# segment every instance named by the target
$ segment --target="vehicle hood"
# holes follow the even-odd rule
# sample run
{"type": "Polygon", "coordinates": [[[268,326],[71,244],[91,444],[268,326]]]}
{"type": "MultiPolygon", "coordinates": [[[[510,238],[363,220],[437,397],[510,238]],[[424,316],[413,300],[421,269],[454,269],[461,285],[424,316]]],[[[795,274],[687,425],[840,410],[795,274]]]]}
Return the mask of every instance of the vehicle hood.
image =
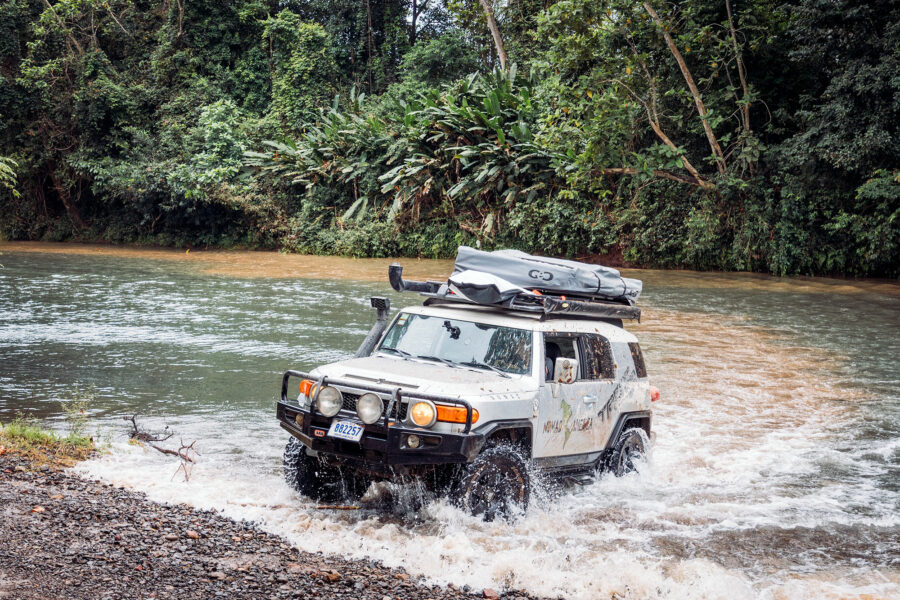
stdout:
{"type": "Polygon", "coordinates": [[[326,375],[330,377],[358,381],[363,388],[366,384],[375,384],[390,387],[396,386],[425,393],[458,397],[527,392],[537,390],[537,386],[530,376],[511,375],[506,378],[490,371],[464,368],[455,368],[433,362],[374,356],[345,360],[318,367],[311,374],[315,376],[326,375]]]}

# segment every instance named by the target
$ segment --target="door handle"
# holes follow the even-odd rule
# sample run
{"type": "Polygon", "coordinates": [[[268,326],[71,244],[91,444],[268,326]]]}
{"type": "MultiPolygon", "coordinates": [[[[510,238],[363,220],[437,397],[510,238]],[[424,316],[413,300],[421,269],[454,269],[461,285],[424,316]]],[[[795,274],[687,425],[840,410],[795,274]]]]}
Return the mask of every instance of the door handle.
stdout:
{"type": "Polygon", "coordinates": [[[592,404],[596,402],[597,400],[597,396],[595,395],[586,395],[583,397],[583,401],[587,404],[592,404]]]}

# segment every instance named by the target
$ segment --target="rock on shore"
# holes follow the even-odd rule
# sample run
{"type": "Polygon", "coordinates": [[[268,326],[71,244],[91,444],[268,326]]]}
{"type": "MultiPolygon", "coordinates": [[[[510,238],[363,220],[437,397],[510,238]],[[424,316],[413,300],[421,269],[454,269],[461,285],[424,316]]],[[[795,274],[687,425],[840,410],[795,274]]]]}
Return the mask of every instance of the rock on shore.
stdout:
{"type": "MultiPolygon", "coordinates": [[[[299,551],[278,537],[259,530],[249,523],[233,521],[210,511],[200,511],[184,505],[169,506],[149,501],[143,494],[45,467],[35,471],[27,461],[13,454],[0,455],[0,598],[31,600],[57,598],[93,600],[131,598],[231,598],[416,599],[498,598],[493,590],[430,586],[411,577],[407,573],[369,561],[350,560],[299,551]]],[[[498,594],[502,598],[530,598],[524,594],[498,594]]]]}

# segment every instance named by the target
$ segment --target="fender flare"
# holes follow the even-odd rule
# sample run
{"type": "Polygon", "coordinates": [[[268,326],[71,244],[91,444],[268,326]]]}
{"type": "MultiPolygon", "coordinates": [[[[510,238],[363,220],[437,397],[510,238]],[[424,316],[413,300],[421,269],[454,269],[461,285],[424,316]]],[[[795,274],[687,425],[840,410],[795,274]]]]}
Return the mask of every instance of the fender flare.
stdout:
{"type": "Polygon", "coordinates": [[[533,440],[533,423],[528,419],[512,419],[508,420],[503,420],[493,421],[472,432],[482,436],[482,443],[478,450],[478,454],[483,450],[491,437],[499,432],[511,430],[520,431],[524,431],[525,434],[523,438],[527,444],[528,453],[530,457],[533,440]]]}
{"type": "Polygon", "coordinates": [[[621,414],[618,419],[606,444],[605,450],[608,451],[612,449],[623,431],[625,430],[629,422],[637,421],[646,422],[646,427],[640,425],[650,437],[650,427],[652,419],[652,412],[648,410],[646,411],[636,411],[621,414]]]}

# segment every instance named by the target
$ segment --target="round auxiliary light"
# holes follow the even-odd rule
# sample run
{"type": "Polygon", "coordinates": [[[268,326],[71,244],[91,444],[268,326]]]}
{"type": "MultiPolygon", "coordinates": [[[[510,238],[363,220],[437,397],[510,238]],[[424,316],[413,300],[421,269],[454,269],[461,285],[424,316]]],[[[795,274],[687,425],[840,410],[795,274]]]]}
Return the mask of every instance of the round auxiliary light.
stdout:
{"type": "Polygon", "coordinates": [[[327,417],[332,417],[338,414],[342,407],[343,399],[341,392],[337,389],[331,386],[325,386],[319,392],[316,401],[317,407],[320,413],[327,417]]]}
{"type": "Polygon", "coordinates": [[[407,437],[407,446],[412,449],[415,449],[419,447],[421,443],[419,436],[412,434],[407,437]]]}
{"type": "Polygon", "coordinates": [[[357,415],[364,424],[372,424],[377,422],[382,415],[384,408],[382,399],[378,396],[372,393],[366,393],[359,398],[357,402],[357,415]]]}
{"type": "Polygon", "coordinates": [[[436,422],[437,412],[434,404],[426,400],[417,400],[411,403],[409,410],[410,420],[416,425],[422,427],[430,427],[436,422]]]}

